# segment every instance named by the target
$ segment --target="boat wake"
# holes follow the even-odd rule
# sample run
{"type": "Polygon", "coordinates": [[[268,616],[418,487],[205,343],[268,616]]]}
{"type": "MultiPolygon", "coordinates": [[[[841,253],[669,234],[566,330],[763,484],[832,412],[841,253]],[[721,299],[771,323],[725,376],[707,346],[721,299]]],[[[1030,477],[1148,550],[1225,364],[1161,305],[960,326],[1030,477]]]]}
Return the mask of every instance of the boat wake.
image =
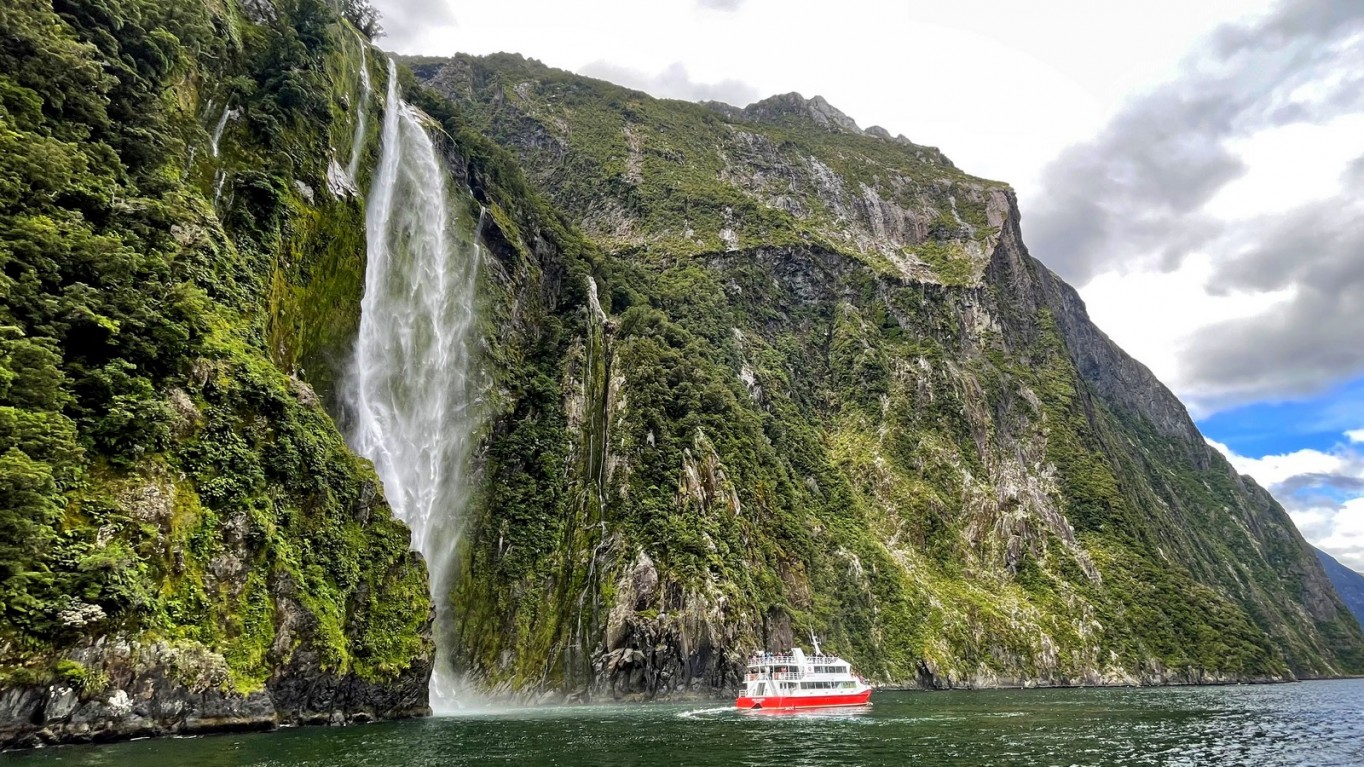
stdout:
{"type": "Polygon", "coordinates": [[[679,718],[689,719],[693,718],[714,716],[728,712],[732,712],[736,710],[733,706],[719,707],[684,711],[677,714],[679,718]]]}

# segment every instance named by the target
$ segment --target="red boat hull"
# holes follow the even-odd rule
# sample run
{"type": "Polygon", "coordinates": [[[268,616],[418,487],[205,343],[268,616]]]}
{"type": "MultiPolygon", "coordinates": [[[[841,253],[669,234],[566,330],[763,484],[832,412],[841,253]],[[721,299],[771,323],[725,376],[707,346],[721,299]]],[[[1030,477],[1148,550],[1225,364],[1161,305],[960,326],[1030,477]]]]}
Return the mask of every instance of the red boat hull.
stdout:
{"type": "Polygon", "coordinates": [[[865,705],[869,701],[871,689],[854,694],[809,696],[766,696],[757,698],[742,696],[737,699],[736,706],[740,709],[782,709],[839,707],[865,705]]]}

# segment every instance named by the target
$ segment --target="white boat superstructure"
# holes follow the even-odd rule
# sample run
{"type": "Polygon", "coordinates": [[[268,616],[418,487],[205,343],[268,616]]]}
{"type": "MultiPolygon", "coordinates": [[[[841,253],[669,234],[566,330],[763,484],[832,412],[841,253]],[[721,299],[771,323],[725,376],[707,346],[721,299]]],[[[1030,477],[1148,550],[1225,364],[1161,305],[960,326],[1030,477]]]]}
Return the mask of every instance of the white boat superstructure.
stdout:
{"type": "Polygon", "coordinates": [[[745,709],[778,709],[802,707],[855,706],[868,704],[871,689],[864,679],[854,673],[849,663],[840,657],[820,653],[816,641],[815,654],[808,656],[798,646],[786,654],[758,653],[750,658],[745,679],[746,689],[736,702],[737,707],[745,709]]]}

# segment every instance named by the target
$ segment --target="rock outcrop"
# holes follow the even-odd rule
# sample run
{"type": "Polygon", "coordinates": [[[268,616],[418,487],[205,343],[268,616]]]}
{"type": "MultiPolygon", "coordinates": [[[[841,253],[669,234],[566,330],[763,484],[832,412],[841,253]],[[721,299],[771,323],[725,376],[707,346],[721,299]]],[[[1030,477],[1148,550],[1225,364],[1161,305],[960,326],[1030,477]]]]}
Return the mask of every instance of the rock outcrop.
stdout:
{"type": "Polygon", "coordinates": [[[298,652],[269,679],[264,687],[250,692],[234,692],[228,663],[222,655],[195,644],[148,644],[116,638],[102,638],[90,646],[69,652],[65,662],[66,678],[45,685],[9,687],[0,693],[0,748],[79,742],[101,742],[162,735],[185,735],[230,731],[268,730],[287,724],[345,724],[430,715],[427,698],[428,661],[418,659],[397,681],[376,684],[351,675],[338,676],[322,667],[316,653],[298,652]]]}

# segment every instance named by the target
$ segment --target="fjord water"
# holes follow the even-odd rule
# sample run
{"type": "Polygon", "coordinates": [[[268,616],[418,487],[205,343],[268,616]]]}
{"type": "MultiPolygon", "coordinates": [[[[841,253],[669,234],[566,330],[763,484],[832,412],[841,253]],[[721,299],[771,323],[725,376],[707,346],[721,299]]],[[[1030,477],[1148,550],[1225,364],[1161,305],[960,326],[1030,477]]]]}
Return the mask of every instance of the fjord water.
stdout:
{"type": "Polygon", "coordinates": [[[646,704],[532,709],[340,728],[305,728],[268,734],[212,736],[185,740],[158,740],[94,747],[70,747],[13,755],[15,764],[217,767],[441,767],[465,765],[513,765],[573,767],[602,765],[763,766],[817,765],[999,767],[1060,765],[1082,767],[1289,767],[1353,767],[1364,762],[1364,679],[1278,685],[1188,688],[1015,690],[970,692],[879,692],[872,707],[842,712],[787,714],[742,713],[722,704],[646,704]]]}
{"type": "Polygon", "coordinates": [[[394,512],[412,531],[412,546],[425,556],[436,613],[436,652],[431,684],[431,706],[438,712],[458,708],[458,682],[448,659],[452,617],[449,597],[454,556],[467,497],[466,469],[476,429],[474,370],[475,298],[479,251],[469,226],[461,225],[448,195],[446,171],[419,112],[399,98],[396,67],[390,60],[380,159],[366,203],[367,264],[360,322],[353,361],[346,384],[348,438],[355,451],[372,460],[394,512]]]}

